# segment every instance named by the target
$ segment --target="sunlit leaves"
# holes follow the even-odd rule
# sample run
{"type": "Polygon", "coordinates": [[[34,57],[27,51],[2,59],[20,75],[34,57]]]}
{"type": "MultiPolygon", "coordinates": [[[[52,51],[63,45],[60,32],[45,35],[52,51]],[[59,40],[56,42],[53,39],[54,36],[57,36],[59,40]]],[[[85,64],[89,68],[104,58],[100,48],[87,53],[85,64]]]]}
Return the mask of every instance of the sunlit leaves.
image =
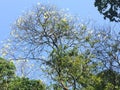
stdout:
{"type": "Polygon", "coordinates": [[[44,88],[46,88],[44,84],[42,84],[44,83],[39,80],[31,80],[28,78],[21,77],[23,78],[21,78],[17,77],[15,78],[14,79],[12,82],[10,82],[8,90],[15,90],[13,89],[22,90],[20,89],[25,90],[29,90],[27,89],[32,90],[47,90],[44,88]]]}
{"type": "Polygon", "coordinates": [[[0,89],[2,90],[6,90],[8,87],[8,85],[12,80],[15,76],[15,67],[13,63],[5,60],[2,58],[0,58],[0,89]]]}
{"type": "MultiPolygon", "coordinates": [[[[90,59],[85,57],[83,54],[79,54],[78,48],[76,47],[74,47],[74,48],[70,50],[59,48],[58,52],[55,48],[51,53],[50,56],[50,62],[49,60],[47,64],[50,66],[48,67],[50,67],[47,72],[51,72],[49,73],[55,81],[57,81],[60,86],[63,85],[65,87],[70,88],[74,88],[78,89],[79,87],[79,89],[84,87],[85,88],[90,87],[92,83],[98,82],[99,84],[100,80],[100,79],[95,76],[92,72],[93,68],[95,68],[94,64],[90,63],[90,59]],[[65,83],[62,83],[63,82],[65,83]]],[[[94,86],[93,87],[94,89],[94,86]]]]}

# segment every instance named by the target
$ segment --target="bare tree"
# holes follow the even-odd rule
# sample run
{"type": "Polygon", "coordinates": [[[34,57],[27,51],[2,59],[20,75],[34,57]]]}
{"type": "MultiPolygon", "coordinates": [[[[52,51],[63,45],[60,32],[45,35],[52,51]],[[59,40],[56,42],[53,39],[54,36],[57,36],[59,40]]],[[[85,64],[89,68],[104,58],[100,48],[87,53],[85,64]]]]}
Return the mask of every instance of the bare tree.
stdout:
{"type": "Polygon", "coordinates": [[[111,30],[115,28],[111,28],[109,25],[109,27],[103,28],[99,31],[98,30],[95,36],[96,40],[98,40],[98,43],[95,44],[94,49],[94,53],[96,56],[96,60],[101,61],[103,64],[103,69],[107,69],[114,70],[118,72],[120,72],[119,70],[120,66],[120,44],[119,46],[120,40],[120,35],[118,31],[120,30],[117,31],[111,30]]]}

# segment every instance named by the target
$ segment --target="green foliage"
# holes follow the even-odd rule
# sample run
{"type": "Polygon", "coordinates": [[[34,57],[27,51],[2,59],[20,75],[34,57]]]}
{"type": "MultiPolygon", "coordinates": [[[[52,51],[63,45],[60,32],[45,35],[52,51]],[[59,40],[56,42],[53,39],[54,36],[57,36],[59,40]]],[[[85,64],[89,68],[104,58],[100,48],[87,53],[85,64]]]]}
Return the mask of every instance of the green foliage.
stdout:
{"type": "Polygon", "coordinates": [[[73,90],[87,88],[94,88],[95,86],[95,85],[99,84],[100,80],[100,78],[97,78],[92,72],[93,68],[97,67],[96,66],[96,64],[91,64],[90,61],[91,63],[90,59],[85,57],[84,55],[80,54],[79,55],[78,48],[76,47],[72,48],[74,49],[68,50],[64,50],[66,49],[62,50],[61,47],[59,50],[55,50],[50,54],[51,60],[46,64],[48,64],[50,68],[48,70],[50,75],[53,76],[54,80],[58,82],[58,87],[59,85],[62,86],[64,88],[68,88],[66,89],[72,88],[73,90]],[[95,83],[97,84],[94,84],[95,83]]]}
{"type": "Polygon", "coordinates": [[[16,77],[15,73],[15,69],[16,69],[14,64],[12,62],[4,60],[3,58],[0,58],[0,90],[46,90],[45,84],[39,80],[31,80],[27,78],[22,77],[24,78],[22,78],[16,77]]]}
{"type": "Polygon", "coordinates": [[[9,86],[8,85],[13,78],[14,78],[15,74],[15,67],[13,63],[6,60],[2,58],[0,58],[0,89],[5,90],[7,90],[5,89],[9,86]]]}
{"type": "Polygon", "coordinates": [[[105,70],[97,74],[97,76],[101,78],[101,82],[97,87],[96,85],[97,88],[95,89],[100,90],[119,90],[120,88],[120,81],[119,77],[120,79],[120,74],[115,71],[108,69],[110,70],[105,70]]]}
{"type": "Polygon", "coordinates": [[[44,84],[42,84],[44,83],[39,80],[31,80],[27,78],[23,78],[25,77],[21,78],[17,77],[15,78],[14,79],[9,85],[9,86],[8,90],[47,90],[44,88],[46,88],[44,84]]]}
{"type": "Polygon", "coordinates": [[[120,1],[118,0],[103,0],[105,1],[101,0],[95,0],[95,4],[94,2],[95,7],[97,7],[99,12],[103,14],[105,19],[107,18],[111,21],[120,22],[120,17],[119,13],[120,5],[120,1]]]}

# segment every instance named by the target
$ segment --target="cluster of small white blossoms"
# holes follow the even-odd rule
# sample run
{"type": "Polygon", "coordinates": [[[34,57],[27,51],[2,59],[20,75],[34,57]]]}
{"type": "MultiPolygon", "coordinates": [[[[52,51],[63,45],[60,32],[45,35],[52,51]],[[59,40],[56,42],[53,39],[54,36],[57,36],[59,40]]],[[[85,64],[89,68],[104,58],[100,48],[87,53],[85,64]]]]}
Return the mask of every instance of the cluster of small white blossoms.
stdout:
{"type": "Polygon", "coordinates": [[[17,21],[17,25],[19,26],[23,23],[21,22],[24,22],[24,18],[23,17],[19,17],[17,21]]]}
{"type": "MultiPolygon", "coordinates": [[[[4,58],[10,51],[11,44],[11,40],[9,39],[5,41],[2,41],[3,46],[0,51],[2,57],[4,58]],[[7,42],[7,43],[6,44],[6,42],[7,42]]],[[[12,53],[11,52],[11,54],[12,54],[12,53]]]]}
{"type": "Polygon", "coordinates": [[[33,11],[29,11],[28,14],[30,16],[34,16],[35,14],[35,12],[33,11]]]}
{"type": "MultiPolygon", "coordinates": [[[[16,37],[20,36],[16,33],[16,30],[12,30],[10,34],[12,35],[10,36],[16,37]]],[[[19,24],[19,23],[18,22],[18,24],[19,24]]]]}
{"type": "Polygon", "coordinates": [[[9,53],[7,51],[3,49],[2,52],[1,58],[2,56],[3,58],[9,53]]]}
{"type": "Polygon", "coordinates": [[[45,12],[44,15],[44,19],[47,19],[49,16],[49,12],[45,12]]]}
{"type": "Polygon", "coordinates": [[[93,34],[94,31],[90,29],[88,30],[88,34],[93,34]]]}
{"type": "Polygon", "coordinates": [[[99,37],[102,35],[100,34],[96,35],[99,37]]]}

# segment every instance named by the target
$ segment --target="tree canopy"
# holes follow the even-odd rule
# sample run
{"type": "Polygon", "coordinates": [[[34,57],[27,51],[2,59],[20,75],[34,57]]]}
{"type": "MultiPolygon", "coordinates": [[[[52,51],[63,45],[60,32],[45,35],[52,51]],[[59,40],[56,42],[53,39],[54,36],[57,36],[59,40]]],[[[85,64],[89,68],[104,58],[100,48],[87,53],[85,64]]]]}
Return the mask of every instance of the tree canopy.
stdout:
{"type": "Polygon", "coordinates": [[[0,58],[0,89],[5,90],[6,90],[7,87],[8,89],[8,85],[13,78],[14,78],[15,74],[15,67],[13,63],[5,60],[6,59],[0,58]]]}
{"type": "Polygon", "coordinates": [[[104,15],[105,20],[107,18],[111,21],[120,22],[120,1],[118,0],[95,0],[95,4],[94,2],[95,7],[97,7],[99,12],[104,15]]]}
{"type": "Polygon", "coordinates": [[[16,70],[14,63],[6,60],[2,58],[0,58],[0,89],[3,90],[17,90],[15,89],[20,90],[46,90],[46,87],[44,83],[40,80],[31,80],[28,78],[23,77],[19,77],[15,75],[15,68],[16,70]]]}
{"type": "Polygon", "coordinates": [[[97,86],[96,85],[97,88],[95,89],[99,90],[104,90],[105,89],[110,90],[108,89],[115,90],[119,90],[120,88],[120,81],[119,77],[120,79],[120,74],[118,72],[108,69],[107,70],[103,70],[103,71],[97,74],[97,76],[101,78],[102,79],[100,84],[97,86]]]}
{"type": "Polygon", "coordinates": [[[45,89],[46,87],[44,83],[43,85],[43,82],[39,80],[30,80],[29,78],[21,77],[23,78],[17,77],[16,76],[12,82],[10,82],[8,89],[9,90],[47,90],[45,89]]]}
{"type": "MultiPolygon", "coordinates": [[[[89,24],[83,23],[81,23],[78,17],[75,17],[64,11],[59,9],[54,6],[39,4],[30,11],[29,11],[25,13],[16,20],[12,27],[11,35],[9,39],[5,45],[2,50],[2,54],[6,57],[11,59],[14,61],[34,61],[37,63],[32,63],[36,66],[39,64],[40,73],[47,77],[47,83],[46,81],[47,87],[45,88],[52,90],[101,90],[99,89],[108,90],[112,90],[119,89],[119,80],[114,81],[113,78],[106,77],[109,76],[114,76],[116,80],[119,76],[119,69],[120,65],[119,60],[119,55],[120,51],[119,48],[120,34],[118,33],[112,33],[112,30],[109,28],[103,29],[105,28],[96,28],[92,29],[89,24]],[[112,83],[113,80],[115,83],[112,83]]],[[[39,90],[39,88],[45,89],[44,85],[38,80],[34,81],[24,77],[22,78],[16,78],[10,85],[14,88],[22,87],[26,88],[30,88],[31,84],[35,89],[38,85],[38,90],[39,90]],[[22,85],[26,82],[26,86],[22,85]],[[13,86],[14,83],[17,86],[13,86]]],[[[22,64],[22,70],[23,68],[23,62],[22,64]]],[[[28,68],[28,72],[29,70],[31,68],[28,68]]]]}

